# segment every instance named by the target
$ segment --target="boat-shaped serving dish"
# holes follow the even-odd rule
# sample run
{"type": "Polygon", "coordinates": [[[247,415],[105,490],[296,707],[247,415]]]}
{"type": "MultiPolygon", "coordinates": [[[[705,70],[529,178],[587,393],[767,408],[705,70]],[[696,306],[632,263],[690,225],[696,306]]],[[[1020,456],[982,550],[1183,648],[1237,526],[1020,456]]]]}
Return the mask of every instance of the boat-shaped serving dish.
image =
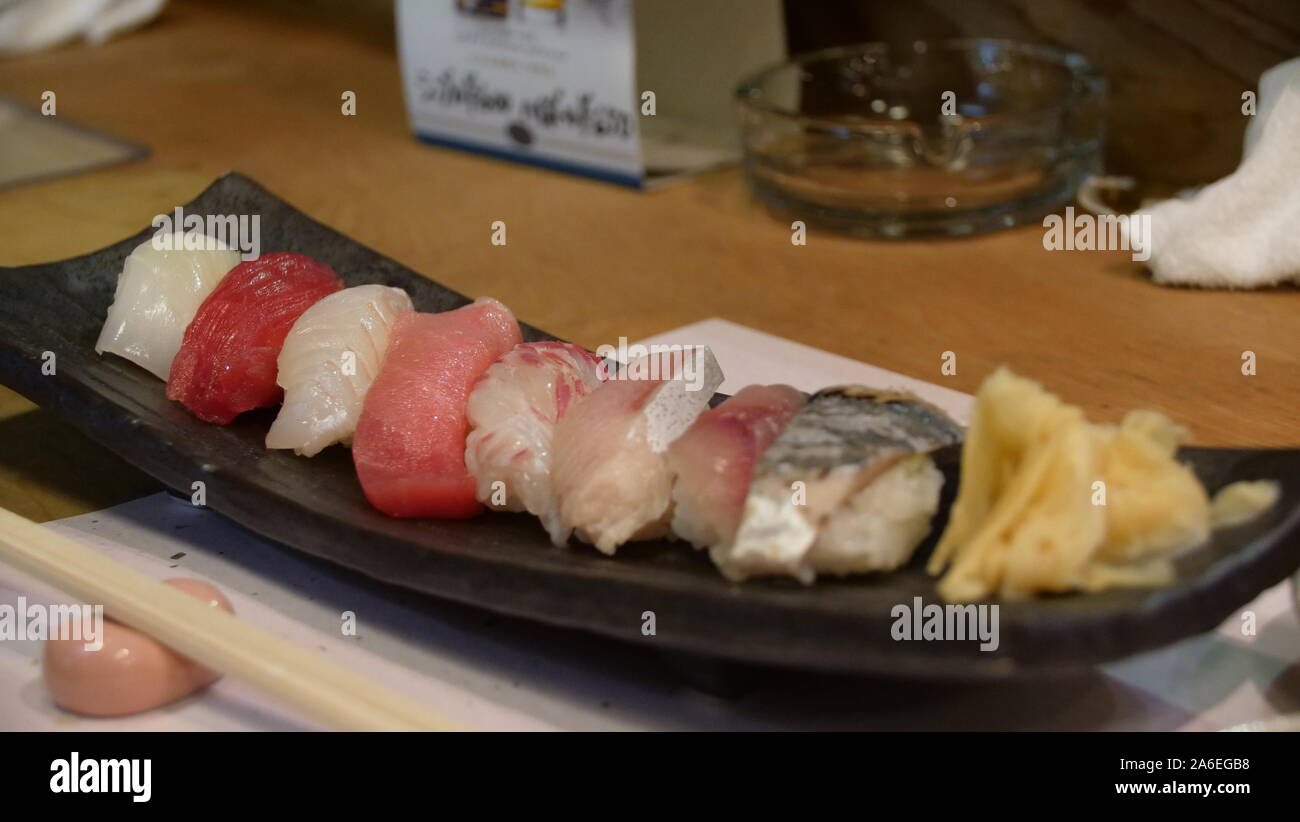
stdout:
{"type": "MultiPolygon", "coordinates": [[[[206,504],[214,511],[265,537],[395,585],[481,608],[696,657],[827,671],[938,678],[991,677],[1074,669],[1120,658],[1209,630],[1300,565],[1300,450],[1185,449],[1183,455],[1211,492],[1236,479],[1275,478],[1283,485],[1279,504],[1249,524],[1222,530],[1179,562],[1177,580],[1170,587],[1047,597],[998,604],[998,649],[983,652],[978,641],[895,641],[896,606],[940,603],[933,580],[922,569],[933,535],[908,566],[892,574],[821,580],[811,587],[786,579],[728,583],[701,553],[682,543],[628,544],[612,559],[577,541],[558,549],[530,516],[492,513],[467,521],[391,520],[366,504],[346,449],[334,446],[312,460],[264,448],[262,440],[274,412],[249,412],[227,427],[205,424],[165,397],[164,383],[126,360],[93,352],[124,258],[153,231],[147,229],[106,249],[75,259],[0,271],[0,380],[186,497],[197,480],[205,483],[206,504]],[[54,375],[41,371],[47,350],[58,357],[54,375]],[[655,612],[655,633],[643,634],[646,611],[655,612]]],[[[184,208],[187,214],[259,214],[262,250],[301,252],[332,265],[350,285],[381,283],[405,288],[422,311],[445,311],[469,300],[313,220],[245,177],[229,173],[184,208]]],[[[957,452],[939,455],[948,480],[936,535],[957,484],[957,452]]],[[[525,340],[552,338],[525,325],[525,340]]]]}

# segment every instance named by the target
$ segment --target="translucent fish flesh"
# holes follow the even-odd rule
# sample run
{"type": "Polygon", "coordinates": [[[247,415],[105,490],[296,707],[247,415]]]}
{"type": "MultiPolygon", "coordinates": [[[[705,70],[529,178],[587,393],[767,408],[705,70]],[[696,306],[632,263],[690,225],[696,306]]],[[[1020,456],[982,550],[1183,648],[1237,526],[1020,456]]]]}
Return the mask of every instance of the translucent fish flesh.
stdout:
{"type": "Polygon", "coordinates": [[[694,422],[722,381],[722,373],[710,350],[701,347],[689,358],[661,357],[656,369],[641,369],[633,362],[575,405],[556,425],[553,476],[563,526],[572,529],[578,537],[610,555],[626,541],[659,537],[668,534],[671,511],[672,474],[664,450],[694,422]],[[657,378],[631,379],[642,374],[657,374],[657,378]]]}
{"type": "Polygon", "coordinates": [[[181,346],[184,334],[200,305],[227,273],[240,262],[239,254],[214,238],[179,232],[156,244],[153,237],[137,246],[127,258],[118,279],[114,299],[95,347],[97,353],[109,352],[130,360],[164,380],[168,378],[173,360],[181,346]],[[202,246],[213,250],[184,250],[188,240],[191,247],[202,246]]]}
{"type": "Polygon", "coordinates": [[[744,388],[718,406],[704,411],[687,431],[670,445],[667,452],[670,467],[674,475],[672,531],[700,549],[731,540],[739,524],[755,467],[761,455],[806,401],[806,394],[786,385],[752,385],[744,388]]]}
{"type": "Polygon", "coordinates": [[[477,499],[495,510],[527,511],[539,517],[555,544],[562,545],[570,535],[562,523],[552,482],[553,440],[556,424],[576,402],[602,383],[601,360],[578,346],[560,342],[521,343],[496,361],[479,378],[470,396],[467,410],[471,431],[467,439],[465,457],[467,467],[477,482],[477,499]]]}
{"type": "Polygon", "coordinates": [[[316,302],[297,319],[285,340],[277,361],[277,384],[284,389],[283,406],[265,438],[268,449],[292,449],[299,454],[311,457],[333,443],[351,442],[367,391],[377,375],[390,340],[392,325],[401,314],[412,310],[411,300],[403,289],[377,285],[362,285],[333,293],[316,302]]]}
{"type": "Polygon", "coordinates": [[[272,253],[238,264],[205,299],[185,333],[184,341],[172,364],[166,396],[181,403],[202,420],[224,425],[246,410],[277,404],[283,393],[277,382],[277,360],[284,339],[299,316],[318,300],[343,288],[343,284],[331,267],[303,255],[288,253],[272,253]]]}
{"type": "Polygon", "coordinates": [[[468,398],[476,380],[499,357],[521,342],[520,328],[509,309],[495,300],[483,299],[458,309],[436,314],[412,312],[401,315],[394,325],[389,349],[365,399],[353,441],[353,458],[361,485],[372,506],[393,517],[465,518],[481,513],[482,505],[476,498],[476,484],[465,463],[468,398]]]}

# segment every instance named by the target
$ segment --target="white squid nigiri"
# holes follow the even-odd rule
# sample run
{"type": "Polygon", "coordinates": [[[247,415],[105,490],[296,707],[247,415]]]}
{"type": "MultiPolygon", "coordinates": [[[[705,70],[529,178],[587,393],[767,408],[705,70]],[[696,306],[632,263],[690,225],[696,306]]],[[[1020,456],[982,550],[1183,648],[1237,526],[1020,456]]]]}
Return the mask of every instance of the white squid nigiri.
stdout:
{"type": "Polygon", "coordinates": [[[671,518],[673,476],[665,452],[671,442],[683,433],[704,409],[724,377],[710,349],[701,346],[678,355],[650,356],[656,366],[641,368],[645,361],[635,361],[578,403],[560,421],[556,428],[553,479],[563,525],[604,553],[612,555],[623,542],[666,536],[671,518]]]}
{"type": "Polygon", "coordinates": [[[231,269],[240,262],[240,255],[218,240],[201,234],[177,232],[168,236],[154,236],[137,246],[127,258],[118,279],[114,299],[95,347],[97,353],[109,352],[130,360],[164,380],[168,379],[172,362],[180,348],[185,331],[203,301],[231,269]]]}
{"type": "Polygon", "coordinates": [[[319,300],[298,317],[285,340],[277,360],[277,382],[285,391],[283,406],[265,438],[268,449],[293,449],[297,454],[312,457],[331,444],[350,442],[360,415],[366,393],[377,374],[389,343],[393,323],[402,313],[414,310],[409,296],[402,289],[380,285],[364,285],[340,290],[319,300]]]}
{"type": "Polygon", "coordinates": [[[496,510],[527,511],[540,518],[544,527],[558,546],[568,540],[570,530],[562,525],[552,482],[553,438],[556,425],[573,404],[599,386],[604,376],[600,358],[575,345],[559,342],[536,342],[517,345],[494,363],[479,378],[468,400],[467,415],[471,431],[467,437],[465,463],[476,482],[478,500],[496,510]]]}

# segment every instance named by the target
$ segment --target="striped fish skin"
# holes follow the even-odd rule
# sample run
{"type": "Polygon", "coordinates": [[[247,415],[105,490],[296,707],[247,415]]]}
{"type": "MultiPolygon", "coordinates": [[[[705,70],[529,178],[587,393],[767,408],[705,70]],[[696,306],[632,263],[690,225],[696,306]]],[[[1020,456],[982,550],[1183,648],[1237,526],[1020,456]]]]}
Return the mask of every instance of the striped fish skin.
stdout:
{"type": "MultiPolygon", "coordinates": [[[[834,573],[858,572],[898,565],[900,552],[909,556],[916,544],[900,547],[898,534],[915,534],[914,522],[901,527],[876,527],[867,519],[881,514],[871,495],[860,497],[864,490],[910,455],[926,454],[961,441],[963,433],[959,425],[939,409],[910,394],[855,386],[842,386],[820,390],[791,421],[758,461],[740,525],[733,542],[713,547],[709,554],[725,577],[736,580],[765,575],[788,575],[810,584],[820,569],[834,573]],[[864,529],[860,553],[853,555],[853,542],[845,538],[845,522],[830,528],[832,517],[856,517],[864,529]],[[887,543],[876,543],[868,537],[872,531],[888,534],[887,543]],[[824,530],[823,546],[834,550],[812,551],[824,530]]],[[[915,483],[916,505],[899,516],[915,518],[932,514],[931,495],[937,505],[938,488],[931,472],[918,467],[909,473],[922,479],[915,483]]]]}
{"type": "Polygon", "coordinates": [[[892,460],[905,453],[928,453],[962,441],[962,428],[941,410],[908,393],[873,389],[860,386],[842,386],[819,390],[761,458],[756,472],[801,478],[808,473],[815,474],[848,465],[872,466],[883,460],[892,460]]]}
{"type": "Polygon", "coordinates": [[[411,300],[403,289],[378,285],[364,285],[337,291],[314,304],[296,320],[279,354],[277,382],[285,391],[283,406],[265,438],[268,449],[291,449],[310,458],[331,444],[350,441],[360,415],[366,393],[377,375],[397,317],[413,309],[411,300]]]}

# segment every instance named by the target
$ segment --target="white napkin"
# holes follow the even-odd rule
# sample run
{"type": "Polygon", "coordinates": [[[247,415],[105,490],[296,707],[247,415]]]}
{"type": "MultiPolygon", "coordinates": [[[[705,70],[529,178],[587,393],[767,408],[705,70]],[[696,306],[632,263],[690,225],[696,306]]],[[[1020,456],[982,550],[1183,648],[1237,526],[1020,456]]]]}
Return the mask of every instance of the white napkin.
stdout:
{"type": "Polygon", "coordinates": [[[1260,78],[1257,111],[1247,128],[1242,161],[1235,172],[1187,197],[1162,201],[1134,216],[1150,215],[1151,254],[1148,263],[1157,284],[1228,288],[1254,288],[1300,281],[1300,144],[1300,58],[1295,58],[1266,71],[1260,78]]]}
{"type": "Polygon", "coordinates": [[[45,50],[82,36],[90,43],[101,43],[116,34],[143,25],[157,16],[167,0],[0,0],[0,55],[5,56],[45,50]]]}

